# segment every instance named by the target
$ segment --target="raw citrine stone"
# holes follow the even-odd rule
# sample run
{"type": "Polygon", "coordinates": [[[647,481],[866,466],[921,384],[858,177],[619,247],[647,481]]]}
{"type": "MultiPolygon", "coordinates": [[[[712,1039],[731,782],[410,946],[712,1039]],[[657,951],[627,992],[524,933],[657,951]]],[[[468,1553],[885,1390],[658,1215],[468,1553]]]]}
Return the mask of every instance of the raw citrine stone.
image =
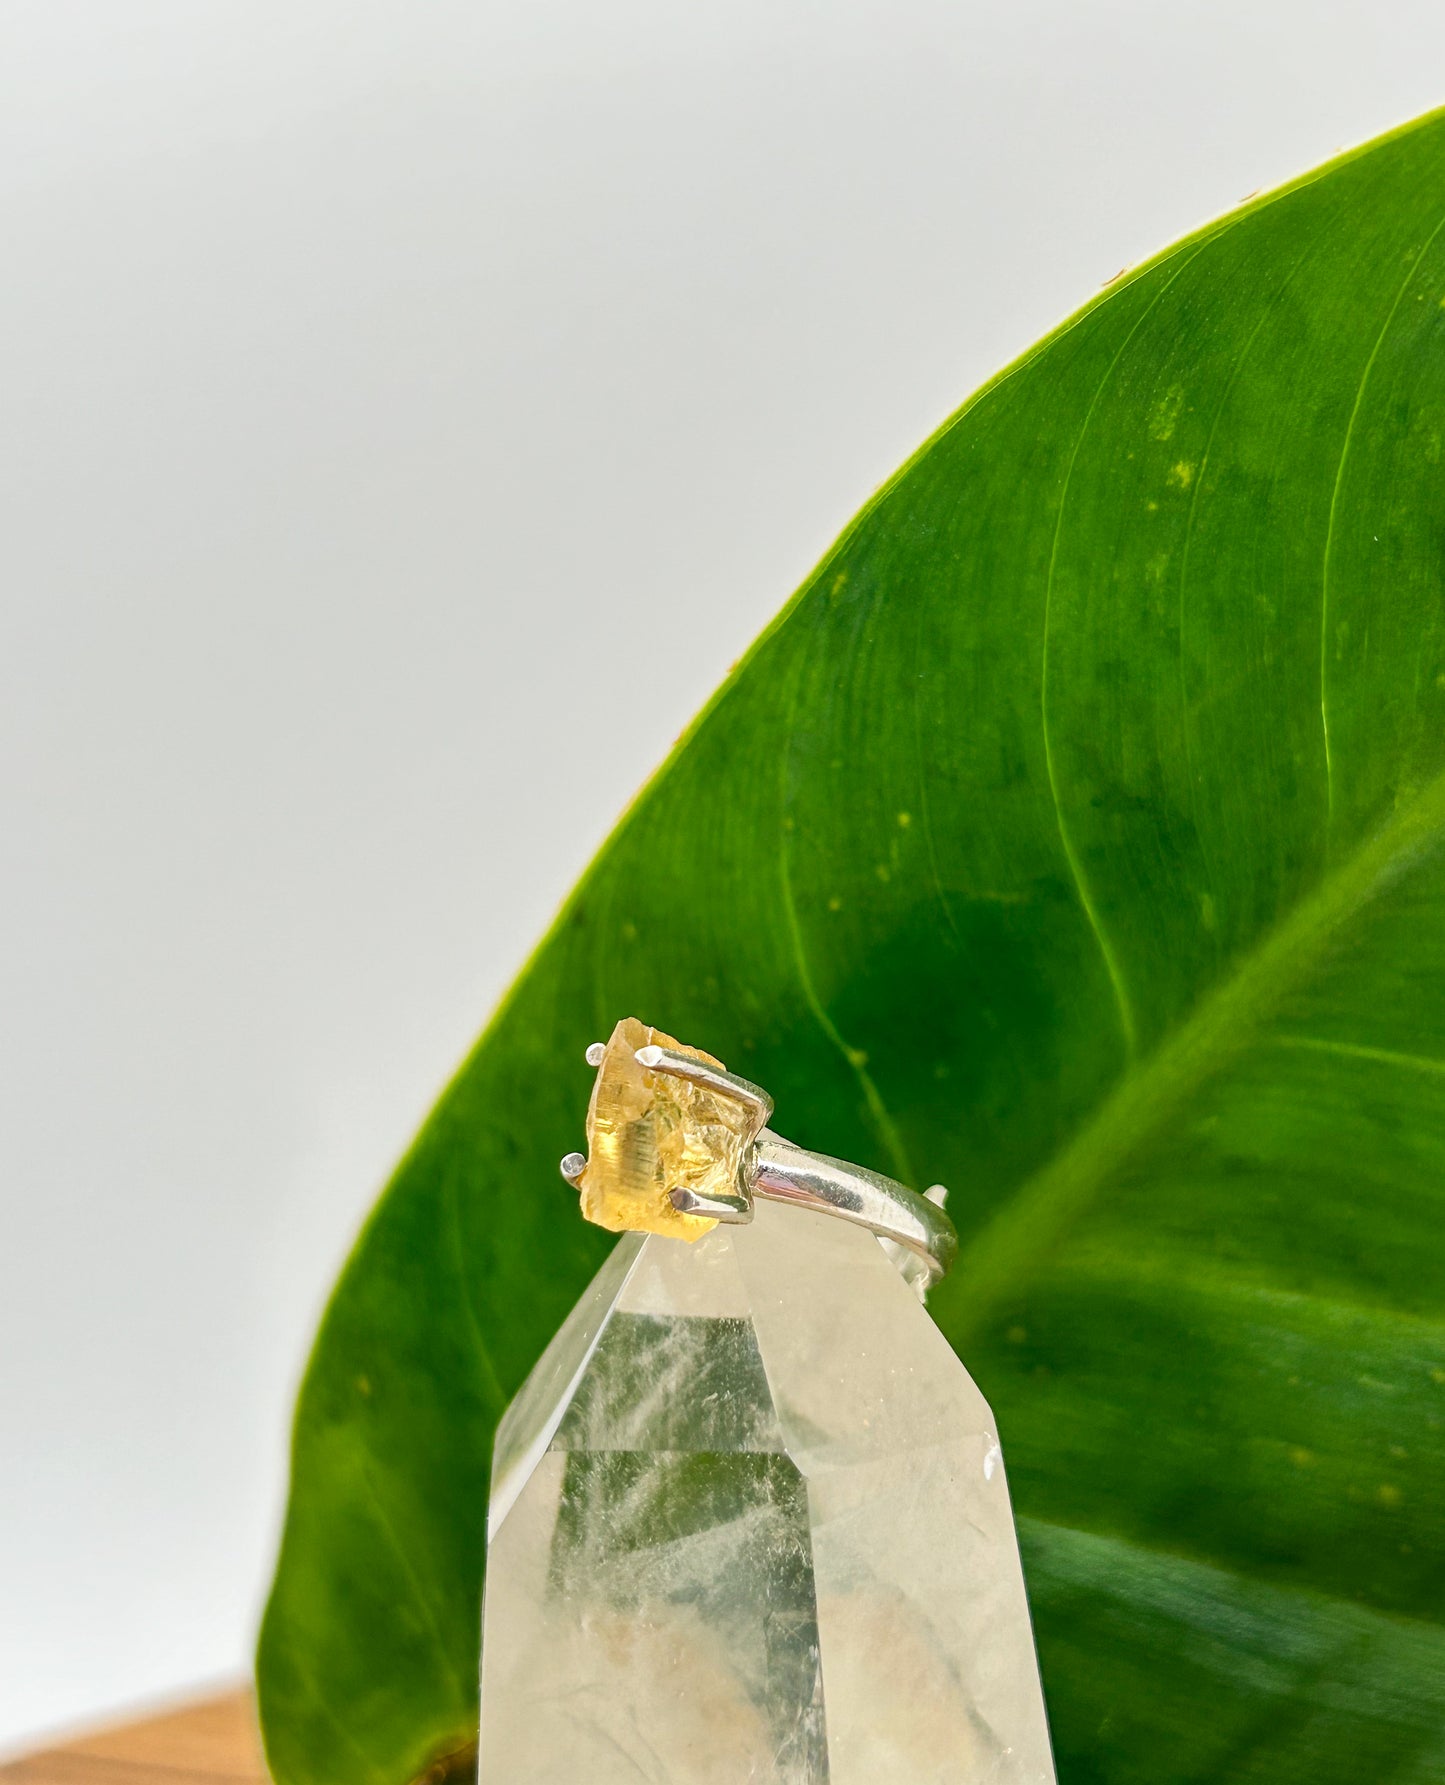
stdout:
{"type": "Polygon", "coordinates": [[[505,1414],[498,1433],[491,1492],[481,1685],[479,1785],[1053,1785],[1050,1745],[1008,1493],[991,1410],[918,1300],[868,1232],[806,1211],[763,1203],[750,1226],[719,1226],[692,1246],[640,1233],[622,1239],[505,1414]]]}
{"type": "Polygon", "coordinates": [[[613,1232],[643,1231],[696,1241],[716,1225],[712,1219],[680,1213],[669,1200],[672,1188],[686,1188],[702,1194],[737,1195],[744,1151],[753,1139],[754,1115],[747,1106],[695,1084],[642,1067],[635,1058],[637,1049],[654,1044],[693,1056],[717,1067],[721,1063],[632,1018],[625,1018],[612,1031],[595,1083],[587,1117],[588,1162],[579,1182],[584,1217],[613,1232]]]}

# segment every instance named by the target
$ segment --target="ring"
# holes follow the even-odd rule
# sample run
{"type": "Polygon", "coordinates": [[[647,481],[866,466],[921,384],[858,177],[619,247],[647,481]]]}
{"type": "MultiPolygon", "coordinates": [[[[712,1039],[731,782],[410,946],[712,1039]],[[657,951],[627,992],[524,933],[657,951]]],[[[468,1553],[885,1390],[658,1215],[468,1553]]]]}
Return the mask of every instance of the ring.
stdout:
{"type": "Polygon", "coordinates": [[[910,1279],[928,1286],[947,1273],[957,1249],[957,1232],[942,1207],[947,1193],[938,1185],[922,1195],[872,1170],[801,1148],[766,1127],[775,1105],[766,1091],[727,1070],[721,1062],[631,1018],[624,1018],[606,1043],[594,1043],[585,1051],[588,1064],[597,1068],[586,1123],[588,1154],[568,1153],[561,1162],[562,1177],[580,1192],[582,1215],[612,1232],[646,1231],[694,1241],[717,1225],[751,1222],[756,1198],[785,1202],[861,1225],[880,1237],[910,1279]]]}

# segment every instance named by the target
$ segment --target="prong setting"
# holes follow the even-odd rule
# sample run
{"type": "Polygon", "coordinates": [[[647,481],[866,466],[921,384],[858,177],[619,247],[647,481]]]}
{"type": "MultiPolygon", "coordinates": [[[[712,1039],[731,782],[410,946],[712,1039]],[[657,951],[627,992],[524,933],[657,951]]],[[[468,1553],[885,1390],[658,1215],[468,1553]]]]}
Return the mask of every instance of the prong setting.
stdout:
{"type": "Polygon", "coordinates": [[[759,1126],[764,1125],[772,1114],[774,1101],[762,1088],[741,1077],[687,1053],[650,1044],[636,1050],[635,1057],[639,1065],[650,1071],[657,1071],[692,1082],[740,1103],[752,1111],[759,1126]]]}
{"type": "Polygon", "coordinates": [[[612,1232],[647,1232],[695,1241],[715,1223],[740,1224],[752,1221],[755,1199],[781,1201],[851,1222],[874,1234],[919,1291],[947,1273],[959,1247],[956,1229],[943,1209],[949,1192],[936,1183],[922,1194],[877,1172],[797,1146],[770,1130],[773,1099],[758,1085],[728,1071],[720,1062],[629,1016],[615,1026],[610,1039],[585,1050],[598,1072],[587,1113],[587,1156],[571,1152],[561,1162],[562,1177],[579,1192],[583,1217],[612,1232]]]}
{"type": "Polygon", "coordinates": [[[705,1217],[723,1224],[745,1224],[753,1220],[753,1208],[750,1200],[741,1195],[734,1197],[714,1197],[699,1194],[685,1187],[674,1187],[669,1193],[669,1202],[681,1213],[705,1217]]]}

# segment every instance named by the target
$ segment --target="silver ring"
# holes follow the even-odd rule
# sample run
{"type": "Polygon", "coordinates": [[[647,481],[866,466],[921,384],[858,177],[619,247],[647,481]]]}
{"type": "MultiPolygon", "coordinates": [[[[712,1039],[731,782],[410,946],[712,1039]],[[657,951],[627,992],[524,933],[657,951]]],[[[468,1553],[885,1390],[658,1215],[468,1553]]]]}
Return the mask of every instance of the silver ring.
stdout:
{"type": "Polygon", "coordinates": [[[942,1206],[947,1193],[938,1185],[923,1195],[871,1170],[799,1147],[767,1127],[775,1105],[768,1093],[699,1050],[689,1048],[630,1017],[618,1023],[609,1042],[590,1045],[585,1058],[598,1070],[587,1115],[588,1154],[570,1153],[560,1162],[563,1178],[580,1191],[583,1216],[612,1231],[650,1231],[695,1240],[715,1225],[751,1222],[756,1198],[788,1203],[863,1226],[881,1239],[909,1278],[927,1287],[947,1273],[957,1250],[957,1234],[942,1206]]]}

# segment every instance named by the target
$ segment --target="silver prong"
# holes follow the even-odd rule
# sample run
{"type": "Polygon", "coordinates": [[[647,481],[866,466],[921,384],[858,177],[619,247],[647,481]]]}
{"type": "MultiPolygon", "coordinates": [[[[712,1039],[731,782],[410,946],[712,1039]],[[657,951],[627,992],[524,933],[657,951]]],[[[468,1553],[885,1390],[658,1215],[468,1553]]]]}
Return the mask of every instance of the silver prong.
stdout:
{"type": "Polygon", "coordinates": [[[947,1188],[941,1184],[935,1184],[923,1193],[925,1198],[939,1208],[945,1209],[949,1192],[947,1188]]]}
{"type": "Polygon", "coordinates": [[[602,1064],[606,1051],[606,1044],[601,1042],[594,1042],[585,1049],[585,1057],[587,1064],[595,1068],[602,1064]]]}
{"type": "Polygon", "coordinates": [[[575,1188],[586,1167],[587,1161],[585,1155],[577,1152],[570,1152],[563,1157],[560,1163],[561,1174],[566,1181],[575,1188]]]}
{"type": "Polygon", "coordinates": [[[684,1187],[675,1187],[669,1193],[669,1199],[678,1212],[710,1218],[725,1224],[745,1224],[753,1220],[753,1207],[745,1197],[715,1197],[702,1195],[684,1187]]]}
{"type": "Polygon", "coordinates": [[[703,1086],[746,1105],[758,1115],[761,1123],[766,1123],[773,1111],[773,1100],[765,1090],[741,1077],[689,1055],[653,1044],[636,1050],[635,1059],[646,1069],[666,1073],[703,1086]]]}

